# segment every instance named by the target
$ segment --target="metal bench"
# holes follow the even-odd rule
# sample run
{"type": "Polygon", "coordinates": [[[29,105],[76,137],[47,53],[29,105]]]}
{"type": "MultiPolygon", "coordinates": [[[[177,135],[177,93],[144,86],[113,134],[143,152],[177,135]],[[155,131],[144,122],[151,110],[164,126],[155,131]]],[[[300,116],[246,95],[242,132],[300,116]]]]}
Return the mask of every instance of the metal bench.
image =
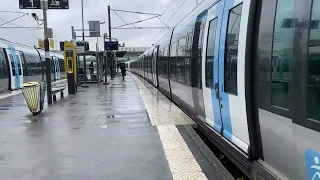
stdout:
{"type": "Polygon", "coordinates": [[[65,87],[55,87],[53,88],[52,89],[53,101],[56,101],[56,93],[59,93],[60,91],[60,96],[62,100],[64,98],[64,94],[63,91],[67,88],[65,87]]]}
{"type": "Polygon", "coordinates": [[[53,101],[56,101],[57,100],[56,95],[56,94],[60,92],[60,96],[62,100],[64,97],[64,93],[63,91],[69,86],[66,84],[66,80],[58,80],[60,81],[53,82],[52,85],[52,89],[53,101]]]}

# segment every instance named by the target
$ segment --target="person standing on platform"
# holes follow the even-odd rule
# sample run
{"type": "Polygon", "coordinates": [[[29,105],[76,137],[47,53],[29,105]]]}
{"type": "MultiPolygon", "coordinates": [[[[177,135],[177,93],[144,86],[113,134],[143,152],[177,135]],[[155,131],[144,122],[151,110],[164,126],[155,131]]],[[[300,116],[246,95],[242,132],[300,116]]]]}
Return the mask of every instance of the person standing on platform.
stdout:
{"type": "Polygon", "coordinates": [[[123,80],[124,80],[124,78],[126,75],[126,68],[124,63],[121,63],[120,66],[120,68],[123,80]]]}

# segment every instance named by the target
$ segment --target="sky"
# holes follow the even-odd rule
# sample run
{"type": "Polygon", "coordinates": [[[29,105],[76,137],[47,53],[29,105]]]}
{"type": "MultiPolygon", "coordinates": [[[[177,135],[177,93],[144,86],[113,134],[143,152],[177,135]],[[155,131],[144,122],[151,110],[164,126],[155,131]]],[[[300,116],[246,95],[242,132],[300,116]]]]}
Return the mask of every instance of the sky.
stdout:
{"type": "MultiPolygon", "coordinates": [[[[85,29],[89,29],[87,21],[98,21],[107,23],[101,25],[101,35],[108,32],[108,18],[107,7],[110,3],[111,9],[115,9],[139,12],[144,12],[158,14],[162,14],[161,19],[170,27],[172,27],[184,18],[192,9],[196,7],[197,1],[200,2],[203,0],[84,0],[84,21],[85,29]]],[[[19,0],[0,0],[0,38],[3,38],[18,43],[32,46],[37,45],[38,39],[43,39],[43,29],[5,28],[1,27],[39,27],[36,21],[32,18],[31,13],[37,13],[40,19],[42,16],[42,10],[25,10],[19,9],[19,0]],[[19,17],[24,13],[30,13],[28,15],[2,26],[1,25],[9,20],[19,17]],[[17,13],[7,12],[2,11],[12,11],[17,13]]],[[[82,29],[81,6],[81,0],[69,0],[69,10],[48,10],[48,27],[53,29],[53,39],[55,42],[55,48],[59,50],[59,41],[71,40],[71,25],[78,29],[82,29]]],[[[113,29],[112,32],[112,37],[117,38],[121,44],[124,43],[126,47],[149,47],[167,33],[169,29],[149,29],[135,30],[136,29],[117,30],[113,29]]],[[[147,15],[117,12],[119,16],[129,23],[152,17],[153,16],[147,15]]],[[[167,26],[156,18],[134,25],[138,27],[165,27],[167,26]]],[[[111,10],[111,23],[113,27],[126,24],[111,10]]],[[[96,46],[97,38],[87,38],[86,39],[90,44],[90,50],[95,50],[96,46]]],[[[103,39],[99,38],[99,44],[100,50],[103,46],[103,39]]],[[[77,36],[83,35],[81,31],[77,31],[77,36]]],[[[126,27],[133,27],[131,24],[126,27]]],[[[81,37],[76,40],[82,40],[81,37]]],[[[87,31],[85,35],[89,35],[87,31]]]]}

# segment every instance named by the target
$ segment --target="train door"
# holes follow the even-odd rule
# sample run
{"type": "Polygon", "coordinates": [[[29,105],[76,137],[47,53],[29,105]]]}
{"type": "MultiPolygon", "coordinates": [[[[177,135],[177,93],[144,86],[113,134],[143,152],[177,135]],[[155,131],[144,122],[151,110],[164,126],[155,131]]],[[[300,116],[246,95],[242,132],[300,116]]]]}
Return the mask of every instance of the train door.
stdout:
{"type": "Polygon", "coordinates": [[[54,80],[56,80],[60,79],[60,70],[59,61],[57,57],[52,57],[54,65],[54,80]]]}
{"type": "Polygon", "coordinates": [[[157,70],[158,58],[158,54],[159,46],[156,46],[153,51],[152,60],[152,71],[153,81],[153,85],[156,87],[158,87],[158,74],[157,70]]]}
{"type": "Polygon", "coordinates": [[[203,96],[202,81],[202,55],[203,57],[202,50],[202,46],[205,38],[204,37],[204,33],[205,25],[207,17],[207,10],[198,15],[198,16],[196,20],[194,31],[193,41],[192,45],[191,66],[191,76],[193,100],[194,103],[195,113],[199,118],[204,120],[205,114],[204,100],[203,96]]]}
{"type": "MultiPolygon", "coordinates": [[[[253,12],[252,0],[226,0],[224,6],[219,3],[215,7],[221,6],[217,9],[216,13],[218,17],[216,28],[216,36],[220,38],[218,43],[216,40],[215,45],[213,69],[213,81],[211,93],[213,110],[213,125],[222,135],[248,154],[250,145],[248,128],[246,100],[246,85],[249,81],[246,75],[246,64],[250,63],[249,60],[248,48],[250,48],[250,36],[251,25],[249,21],[249,17],[253,12]],[[221,126],[220,131],[218,126],[221,126]]],[[[215,19],[210,23],[214,23],[215,19]]]]}
{"type": "Polygon", "coordinates": [[[223,16],[223,12],[224,2],[220,1],[208,10],[208,15],[206,25],[205,34],[206,40],[203,47],[202,66],[203,71],[202,74],[202,83],[204,100],[205,110],[205,116],[206,114],[205,120],[207,124],[214,128],[217,132],[222,133],[222,124],[220,108],[220,100],[218,88],[218,80],[219,76],[215,75],[219,71],[218,67],[219,63],[218,64],[219,56],[218,54],[219,50],[219,40],[222,20],[223,16]]]}
{"type": "Polygon", "coordinates": [[[19,53],[15,50],[13,46],[9,45],[8,44],[8,48],[6,51],[8,57],[8,61],[10,74],[10,81],[11,85],[10,89],[13,90],[21,88],[23,83],[22,66],[21,60],[19,56],[19,53]]]}
{"type": "Polygon", "coordinates": [[[146,79],[146,72],[147,68],[146,57],[147,56],[143,55],[143,60],[142,58],[143,66],[143,73],[142,71],[143,75],[143,78],[146,79]]]}
{"type": "Polygon", "coordinates": [[[10,89],[9,86],[9,79],[8,64],[6,56],[5,58],[5,53],[4,53],[2,48],[0,48],[0,93],[6,91],[10,89]]]}
{"type": "Polygon", "coordinates": [[[150,83],[152,84],[153,80],[152,72],[153,66],[152,67],[153,63],[152,61],[153,55],[153,50],[150,50],[148,54],[148,78],[150,83]]]}

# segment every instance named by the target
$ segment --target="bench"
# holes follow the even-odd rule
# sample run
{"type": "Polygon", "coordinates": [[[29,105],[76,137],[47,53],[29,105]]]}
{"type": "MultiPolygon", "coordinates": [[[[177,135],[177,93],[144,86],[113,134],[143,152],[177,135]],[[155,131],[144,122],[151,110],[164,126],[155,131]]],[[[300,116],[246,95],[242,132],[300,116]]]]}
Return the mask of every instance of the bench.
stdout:
{"type": "Polygon", "coordinates": [[[53,101],[56,101],[57,100],[56,95],[56,94],[60,92],[60,96],[62,100],[64,97],[64,93],[63,91],[68,87],[67,82],[66,80],[59,80],[57,81],[52,83],[52,89],[53,101]]]}
{"type": "Polygon", "coordinates": [[[53,87],[52,89],[53,101],[56,101],[56,93],[59,93],[60,91],[60,96],[62,100],[64,98],[64,94],[63,91],[67,88],[65,87],[53,87]]]}

